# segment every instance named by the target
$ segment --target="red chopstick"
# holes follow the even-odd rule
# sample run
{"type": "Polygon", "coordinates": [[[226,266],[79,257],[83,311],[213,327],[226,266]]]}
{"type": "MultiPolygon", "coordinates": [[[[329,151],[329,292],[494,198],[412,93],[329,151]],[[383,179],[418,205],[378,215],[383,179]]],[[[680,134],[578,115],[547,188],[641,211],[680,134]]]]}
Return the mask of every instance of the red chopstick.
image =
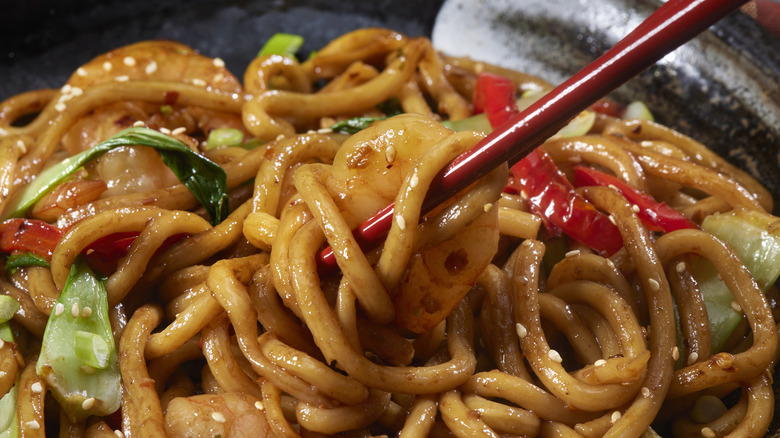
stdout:
{"type": "MultiPolygon", "coordinates": [[[[423,205],[423,212],[427,212],[503,163],[514,164],[554,134],[570,120],[593,103],[636,75],[746,2],[746,0],[669,0],[629,34],[603,55],[503,125],[496,129],[470,150],[460,155],[441,171],[433,181],[423,205]]],[[[370,248],[381,242],[386,236],[392,224],[393,204],[390,204],[360,225],[352,234],[362,248],[370,248]]],[[[330,272],[338,267],[334,251],[329,247],[319,253],[318,262],[320,272],[330,272]]]]}

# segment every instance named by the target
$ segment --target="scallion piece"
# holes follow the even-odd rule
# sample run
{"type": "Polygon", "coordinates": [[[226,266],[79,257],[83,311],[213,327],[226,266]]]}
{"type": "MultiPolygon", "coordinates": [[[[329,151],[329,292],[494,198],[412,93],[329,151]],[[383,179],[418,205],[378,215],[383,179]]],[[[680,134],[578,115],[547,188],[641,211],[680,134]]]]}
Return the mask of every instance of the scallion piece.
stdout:
{"type": "Polygon", "coordinates": [[[335,132],[347,134],[354,134],[366,128],[375,122],[380,121],[385,119],[385,117],[356,117],[344,120],[343,120],[331,125],[330,129],[335,132]]]}
{"type": "Polygon", "coordinates": [[[628,104],[622,116],[622,119],[627,120],[643,120],[654,121],[654,117],[652,113],[643,101],[634,101],[628,104]]]}
{"type": "Polygon", "coordinates": [[[210,132],[206,142],[206,149],[211,149],[222,146],[240,146],[244,139],[244,135],[242,131],[232,128],[219,128],[213,130],[210,132]]]}
{"type": "Polygon", "coordinates": [[[37,255],[30,252],[19,254],[12,254],[6,259],[5,270],[6,274],[22,267],[33,266],[39,266],[46,267],[50,266],[49,262],[40,256],[37,255]]]}
{"type": "Polygon", "coordinates": [[[73,264],[68,278],[47,323],[36,370],[45,381],[67,415],[75,421],[90,415],[102,416],[111,414],[119,408],[121,399],[121,378],[116,350],[109,319],[105,277],[99,277],[90,269],[83,256],[79,256],[73,264]],[[91,398],[96,401],[85,409],[84,401],[91,398]]]}
{"type": "Polygon", "coordinates": [[[295,58],[295,53],[298,52],[304,41],[303,37],[299,35],[284,33],[276,33],[268,40],[258,53],[258,56],[278,55],[295,58]]]}
{"type": "MultiPolygon", "coordinates": [[[[6,326],[7,326],[6,322],[13,318],[13,317],[20,308],[20,304],[13,297],[5,295],[0,295],[0,324],[6,326]]],[[[4,338],[2,339],[6,341],[10,341],[4,338]]]]}

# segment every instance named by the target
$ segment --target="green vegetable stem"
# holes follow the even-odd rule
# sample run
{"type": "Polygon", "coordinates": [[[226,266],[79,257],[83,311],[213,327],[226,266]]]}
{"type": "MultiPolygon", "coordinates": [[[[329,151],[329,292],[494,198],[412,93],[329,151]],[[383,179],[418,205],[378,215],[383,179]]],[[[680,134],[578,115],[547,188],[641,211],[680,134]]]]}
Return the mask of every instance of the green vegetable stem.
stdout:
{"type": "Polygon", "coordinates": [[[83,257],[79,256],[74,263],[65,285],[48,320],[36,369],[37,373],[46,381],[54,396],[58,400],[68,416],[75,420],[91,415],[100,416],[111,414],[119,408],[121,399],[120,376],[116,349],[109,320],[105,278],[99,278],[89,267],[83,257]]]}

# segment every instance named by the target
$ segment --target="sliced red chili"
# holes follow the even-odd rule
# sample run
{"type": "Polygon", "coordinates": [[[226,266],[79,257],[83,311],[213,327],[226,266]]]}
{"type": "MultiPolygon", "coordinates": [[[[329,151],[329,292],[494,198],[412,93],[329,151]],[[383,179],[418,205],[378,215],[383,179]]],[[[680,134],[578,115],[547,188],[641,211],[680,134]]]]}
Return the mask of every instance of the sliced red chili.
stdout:
{"type": "Polygon", "coordinates": [[[7,220],[0,224],[0,252],[30,252],[39,256],[49,259],[53,253],[54,249],[64,233],[64,231],[41,220],[16,218],[7,220]]]}
{"type": "Polygon", "coordinates": [[[630,203],[638,207],[637,215],[647,228],[653,231],[660,231],[669,232],[680,229],[693,228],[698,228],[696,224],[675,209],[662,202],[657,202],[652,196],[633,187],[614,176],[596,170],[585,166],[575,166],[574,182],[576,187],[589,186],[611,186],[617,189],[626,199],[630,203]]]}

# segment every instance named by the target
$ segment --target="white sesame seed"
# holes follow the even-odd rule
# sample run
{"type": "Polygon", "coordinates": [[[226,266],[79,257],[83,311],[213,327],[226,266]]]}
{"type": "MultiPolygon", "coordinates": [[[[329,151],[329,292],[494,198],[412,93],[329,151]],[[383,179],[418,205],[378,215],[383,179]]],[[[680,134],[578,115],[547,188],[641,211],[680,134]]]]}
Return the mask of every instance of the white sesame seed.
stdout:
{"type": "Polygon", "coordinates": [[[214,75],[213,82],[217,83],[222,81],[224,78],[224,74],[220,72],[214,75]]]}
{"type": "Polygon", "coordinates": [[[491,203],[487,203],[483,206],[483,210],[486,212],[490,211],[490,210],[493,206],[493,204],[491,203]]]}
{"type": "Polygon", "coordinates": [[[620,419],[622,415],[619,411],[614,411],[611,416],[610,418],[610,422],[613,424],[617,422],[620,419]]]}
{"type": "Polygon", "coordinates": [[[54,309],[56,317],[57,316],[61,315],[64,311],[64,307],[63,303],[57,303],[54,309]]]}
{"type": "Polygon", "coordinates": [[[124,435],[122,431],[117,429],[118,430],[114,430],[114,434],[119,438],[124,438],[125,435],[124,435]]]}
{"type": "Polygon", "coordinates": [[[603,359],[598,359],[600,360],[596,360],[593,365],[598,367],[603,366],[607,364],[607,361],[603,359]]]}
{"type": "Polygon", "coordinates": [[[526,192],[523,190],[520,191],[520,196],[522,200],[527,201],[529,198],[527,192],[526,192]]]}
{"type": "Polygon", "coordinates": [[[677,273],[682,273],[685,271],[686,267],[686,266],[685,262],[682,262],[682,261],[678,263],[677,264],[675,268],[677,273]]]}
{"type": "Polygon", "coordinates": [[[703,427],[701,430],[701,435],[705,438],[714,438],[717,436],[716,434],[711,428],[707,427],[703,427]]]}
{"type": "Polygon", "coordinates": [[[419,182],[419,178],[416,172],[411,176],[410,180],[409,185],[411,188],[415,188],[418,184],[419,182]]]}
{"type": "Polygon", "coordinates": [[[76,70],[76,74],[79,76],[83,77],[87,76],[87,70],[82,67],[80,67],[76,70]]]}
{"type": "Polygon", "coordinates": [[[91,409],[94,405],[96,401],[95,398],[91,397],[86,399],[85,399],[82,404],[82,409],[86,411],[91,409]]]}
{"type": "Polygon", "coordinates": [[[226,423],[227,419],[226,421],[225,415],[220,412],[214,411],[211,416],[216,422],[221,423],[226,423]]]}
{"type": "Polygon", "coordinates": [[[328,134],[333,132],[334,131],[330,128],[322,128],[317,130],[317,133],[322,134],[328,134]]]}
{"type": "Polygon", "coordinates": [[[642,387],[640,391],[641,395],[645,397],[649,397],[651,394],[650,389],[647,387],[642,387]]]}
{"type": "Polygon", "coordinates": [[[96,369],[88,365],[81,365],[79,368],[82,372],[89,375],[94,374],[95,370],[96,369]]]}
{"type": "Polygon", "coordinates": [[[74,96],[70,94],[61,94],[58,99],[58,103],[64,103],[72,99],[74,96]]]}
{"type": "Polygon", "coordinates": [[[7,131],[5,129],[1,128],[0,129],[0,135],[7,135],[7,131]]]}
{"type": "Polygon", "coordinates": [[[90,307],[86,306],[82,309],[81,315],[83,318],[87,318],[91,316],[92,313],[92,309],[90,307]]]}
{"type": "Polygon", "coordinates": [[[678,360],[680,356],[679,349],[676,345],[672,350],[672,358],[676,361],[678,360]]]}
{"type": "Polygon", "coordinates": [[[640,146],[645,147],[649,147],[653,145],[652,141],[642,141],[641,143],[640,141],[640,146]]]}
{"type": "Polygon", "coordinates": [[[716,357],[716,363],[720,368],[725,369],[731,368],[734,364],[734,356],[728,353],[719,353],[716,357]]]}
{"type": "Polygon", "coordinates": [[[548,353],[548,358],[558,363],[562,363],[562,358],[560,354],[560,353],[553,349],[550,349],[548,353]]]}
{"type": "Polygon", "coordinates": [[[734,311],[738,313],[742,313],[743,311],[742,307],[735,301],[730,302],[730,306],[734,311]]]}
{"type": "Polygon", "coordinates": [[[139,121],[135,121],[133,124],[134,127],[143,127],[145,126],[145,122],[141,120],[137,120],[139,121]]]}
{"type": "Polygon", "coordinates": [[[72,86],[70,84],[66,84],[61,88],[61,92],[64,94],[69,94],[71,91],[72,86]]]}
{"type": "Polygon", "coordinates": [[[79,87],[72,87],[71,90],[70,94],[74,96],[79,96],[83,94],[83,89],[79,87]]]}
{"type": "Polygon", "coordinates": [[[125,75],[121,75],[114,78],[115,81],[120,82],[125,82],[129,81],[129,76],[125,75]]]}
{"type": "Polygon", "coordinates": [[[398,225],[398,227],[402,230],[404,230],[406,226],[406,222],[404,217],[403,216],[399,214],[400,215],[396,215],[396,221],[398,225]]]}
{"type": "Polygon", "coordinates": [[[696,352],[691,352],[688,357],[687,362],[688,365],[691,365],[697,362],[698,358],[698,353],[696,352]]]}
{"type": "Polygon", "coordinates": [[[110,72],[112,69],[112,65],[109,61],[105,61],[102,66],[102,67],[106,72],[110,72]]]}
{"type": "Polygon", "coordinates": [[[16,142],[18,148],[22,154],[26,154],[27,150],[26,146],[23,140],[22,141],[21,139],[16,142]]]}
{"type": "Polygon", "coordinates": [[[581,254],[581,250],[577,249],[576,250],[572,250],[565,253],[565,257],[573,257],[581,254]]]}
{"type": "Polygon", "coordinates": [[[257,410],[263,411],[264,410],[264,406],[262,402],[260,401],[255,401],[254,405],[257,410]]]}
{"type": "Polygon", "coordinates": [[[171,133],[170,129],[164,127],[160,127],[158,131],[166,135],[170,135],[171,133]]]}
{"type": "Polygon", "coordinates": [[[66,107],[65,103],[61,102],[58,102],[54,107],[56,111],[61,112],[65,111],[66,107]]]}
{"type": "Polygon", "coordinates": [[[275,139],[275,141],[281,141],[285,136],[283,134],[279,134],[275,139]]]}
{"type": "Polygon", "coordinates": [[[610,214],[608,217],[610,221],[613,225],[617,225],[616,221],[613,215],[610,214]]]}
{"type": "Polygon", "coordinates": [[[640,211],[640,207],[638,205],[634,204],[633,204],[631,208],[634,213],[639,213],[640,211]]]}
{"type": "Polygon", "coordinates": [[[131,67],[136,65],[136,59],[130,56],[127,56],[123,58],[123,62],[126,66],[130,66],[131,67]]]}
{"type": "Polygon", "coordinates": [[[8,374],[4,371],[0,371],[0,378],[2,378],[6,376],[8,374]]]}
{"type": "Polygon", "coordinates": [[[43,387],[41,383],[39,382],[34,382],[31,386],[31,388],[32,392],[37,393],[42,393],[43,391],[43,387]]]}
{"type": "Polygon", "coordinates": [[[93,253],[94,251],[94,249],[93,248],[89,248],[88,250],[87,248],[86,255],[89,255],[93,253]]]}
{"type": "Polygon", "coordinates": [[[660,285],[658,281],[652,278],[648,279],[648,284],[650,288],[652,291],[656,291],[660,290],[660,285]]]}
{"type": "Polygon", "coordinates": [[[526,335],[527,337],[528,332],[526,328],[523,324],[519,323],[516,323],[516,332],[519,338],[523,339],[526,335]]]}
{"type": "Polygon", "coordinates": [[[146,74],[150,74],[154,73],[157,69],[157,63],[154,61],[152,61],[146,66],[145,71],[146,74]]]}
{"type": "Polygon", "coordinates": [[[393,163],[395,159],[396,155],[396,149],[392,146],[388,146],[385,152],[386,157],[386,161],[389,163],[393,163]]]}
{"type": "Polygon", "coordinates": [[[79,305],[78,302],[74,302],[71,309],[71,313],[74,318],[78,317],[80,313],[79,305]]]}
{"type": "Polygon", "coordinates": [[[26,428],[33,430],[37,430],[40,429],[40,424],[35,420],[30,420],[32,421],[27,421],[25,424],[26,428]]]}
{"type": "Polygon", "coordinates": [[[569,156],[567,160],[570,162],[575,163],[580,163],[582,162],[582,158],[579,156],[569,156]]]}
{"type": "Polygon", "coordinates": [[[619,191],[618,187],[613,184],[609,184],[608,187],[616,191],[619,191]]]}
{"type": "Polygon", "coordinates": [[[221,68],[225,67],[225,62],[221,58],[217,57],[213,59],[213,65],[219,68],[221,68]]]}
{"type": "Polygon", "coordinates": [[[178,127],[171,131],[171,134],[176,135],[183,134],[186,132],[186,128],[184,127],[178,127]]]}
{"type": "Polygon", "coordinates": [[[202,87],[206,85],[206,84],[205,80],[198,78],[194,78],[192,81],[193,85],[199,86],[202,87]]]}
{"type": "Polygon", "coordinates": [[[0,339],[0,349],[4,347],[5,343],[6,342],[2,339],[0,339]]]}

